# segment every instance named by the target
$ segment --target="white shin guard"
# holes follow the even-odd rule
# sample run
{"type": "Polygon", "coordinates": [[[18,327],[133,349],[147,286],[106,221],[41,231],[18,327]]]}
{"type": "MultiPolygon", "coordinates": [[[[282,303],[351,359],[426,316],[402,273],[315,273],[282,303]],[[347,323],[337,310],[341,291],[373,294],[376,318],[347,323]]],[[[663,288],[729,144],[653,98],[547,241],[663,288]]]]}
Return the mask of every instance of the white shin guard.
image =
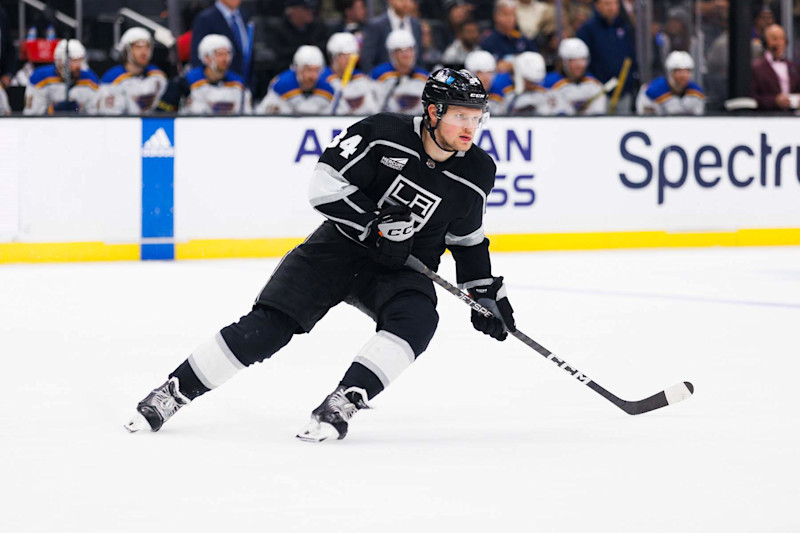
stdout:
{"type": "Polygon", "coordinates": [[[410,344],[398,336],[387,331],[381,330],[365,344],[355,358],[354,362],[360,363],[374,373],[382,383],[385,388],[400,375],[416,358],[410,344]]]}
{"type": "Polygon", "coordinates": [[[217,388],[239,371],[246,367],[235,357],[218,331],[213,337],[194,350],[188,359],[189,364],[202,383],[210,389],[217,388]]]}

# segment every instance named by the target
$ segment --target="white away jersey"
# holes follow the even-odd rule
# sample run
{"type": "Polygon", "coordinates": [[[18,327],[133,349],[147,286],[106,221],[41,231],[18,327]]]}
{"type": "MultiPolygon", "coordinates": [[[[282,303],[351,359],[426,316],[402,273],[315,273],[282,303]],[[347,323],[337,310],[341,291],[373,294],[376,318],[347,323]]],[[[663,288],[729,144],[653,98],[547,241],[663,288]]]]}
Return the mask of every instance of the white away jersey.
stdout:
{"type": "Polygon", "coordinates": [[[370,115],[378,112],[378,105],[374,95],[373,82],[366,74],[357,69],[353,73],[349,82],[342,92],[341,88],[342,80],[327,66],[320,75],[334,90],[335,96],[334,101],[339,98],[335,111],[335,115],[370,115]]]}
{"type": "Polygon", "coordinates": [[[425,84],[429,76],[427,72],[416,67],[410,75],[402,75],[394,67],[391,62],[386,62],[375,67],[372,71],[371,76],[375,84],[374,88],[377,105],[384,111],[399,113],[407,115],[422,115],[423,109],[421,99],[425,84]]]}
{"type": "Polygon", "coordinates": [[[167,87],[167,78],[163,71],[152,65],[148,65],[141,75],[131,75],[122,65],[118,65],[106,72],[102,79],[98,93],[98,109],[100,114],[109,115],[132,115],[147,114],[157,107],[158,103],[167,87]]]}
{"type": "MultiPolygon", "coordinates": [[[[24,115],[37,115],[52,114],[56,105],[64,101],[66,97],[66,85],[54,65],[48,65],[36,69],[31,76],[29,85],[26,87],[24,115]]],[[[74,83],[69,92],[69,100],[77,103],[79,107],[79,112],[83,114],[96,114],[97,108],[96,99],[98,87],[98,78],[92,70],[82,70],[78,79],[74,83]]]]}
{"type": "Polygon", "coordinates": [[[557,72],[552,72],[546,76],[543,84],[544,88],[549,90],[555,97],[562,100],[561,107],[565,114],[583,116],[606,114],[607,98],[602,85],[598,80],[588,73],[577,82],[572,82],[557,72]]]}
{"type": "Polygon", "coordinates": [[[187,73],[186,78],[190,88],[189,95],[181,110],[181,114],[210,115],[252,114],[251,92],[245,86],[240,76],[232,71],[228,71],[223,79],[217,82],[212,82],[205,76],[204,67],[196,67],[187,73]]]}
{"type": "Polygon", "coordinates": [[[699,85],[691,81],[681,95],[673,92],[666,78],[662,76],[641,88],[636,103],[636,110],[638,115],[703,115],[705,110],[705,96],[699,85]]]}
{"type": "Polygon", "coordinates": [[[299,84],[295,71],[290,69],[281,73],[272,80],[267,94],[255,111],[260,114],[318,115],[325,115],[330,114],[334,91],[321,74],[314,88],[309,91],[303,91],[299,84]]]}

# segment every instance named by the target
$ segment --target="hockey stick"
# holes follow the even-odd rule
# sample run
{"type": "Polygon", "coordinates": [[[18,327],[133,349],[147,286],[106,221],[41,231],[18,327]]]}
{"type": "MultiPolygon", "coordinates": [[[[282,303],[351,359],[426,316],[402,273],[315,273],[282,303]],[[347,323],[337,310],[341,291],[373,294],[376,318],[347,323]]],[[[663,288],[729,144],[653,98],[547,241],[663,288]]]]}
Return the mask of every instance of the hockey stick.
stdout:
{"type": "MultiPolygon", "coordinates": [[[[610,392],[581,372],[575,366],[560,358],[517,329],[509,333],[568,373],[582,383],[630,415],[642,414],[689,398],[694,393],[694,386],[689,382],[682,382],[642,400],[634,401],[627,401],[620,398],[610,392]]],[[[474,300],[469,295],[447,281],[431,270],[414,256],[409,256],[405,265],[424,275],[471,307],[475,311],[487,317],[492,318],[493,314],[474,300]]]]}
{"type": "Polygon", "coordinates": [[[626,57],[621,68],[618,84],[613,93],[609,107],[609,114],[613,115],[615,113],[617,105],[621,96],[622,91],[626,82],[632,62],[631,58],[626,57]]]}
{"type": "Polygon", "coordinates": [[[340,101],[343,95],[344,90],[350,81],[354,72],[357,63],[359,58],[358,54],[352,54],[343,73],[339,90],[334,99],[331,110],[331,115],[335,115],[340,101]]]}

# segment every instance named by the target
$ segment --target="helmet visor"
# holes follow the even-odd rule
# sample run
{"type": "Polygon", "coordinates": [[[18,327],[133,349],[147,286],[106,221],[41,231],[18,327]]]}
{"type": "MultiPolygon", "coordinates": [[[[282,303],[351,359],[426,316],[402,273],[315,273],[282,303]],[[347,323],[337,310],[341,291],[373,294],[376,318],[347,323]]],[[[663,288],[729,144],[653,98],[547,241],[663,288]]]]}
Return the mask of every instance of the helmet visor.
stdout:
{"type": "Polygon", "coordinates": [[[448,108],[446,113],[441,117],[441,123],[459,127],[473,129],[477,129],[485,126],[488,121],[489,115],[488,109],[483,109],[451,105],[448,108]]]}

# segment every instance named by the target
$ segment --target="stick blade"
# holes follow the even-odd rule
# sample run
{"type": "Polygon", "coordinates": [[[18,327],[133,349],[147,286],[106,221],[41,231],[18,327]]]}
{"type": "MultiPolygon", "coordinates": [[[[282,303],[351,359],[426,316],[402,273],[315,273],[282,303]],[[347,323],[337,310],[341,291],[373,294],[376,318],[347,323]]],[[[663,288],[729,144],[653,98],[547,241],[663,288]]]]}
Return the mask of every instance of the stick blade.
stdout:
{"type": "Polygon", "coordinates": [[[634,402],[628,402],[622,407],[628,414],[635,415],[641,414],[670,405],[680,402],[692,396],[694,391],[694,387],[692,383],[685,381],[672,386],[648,398],[634,402]]]}

